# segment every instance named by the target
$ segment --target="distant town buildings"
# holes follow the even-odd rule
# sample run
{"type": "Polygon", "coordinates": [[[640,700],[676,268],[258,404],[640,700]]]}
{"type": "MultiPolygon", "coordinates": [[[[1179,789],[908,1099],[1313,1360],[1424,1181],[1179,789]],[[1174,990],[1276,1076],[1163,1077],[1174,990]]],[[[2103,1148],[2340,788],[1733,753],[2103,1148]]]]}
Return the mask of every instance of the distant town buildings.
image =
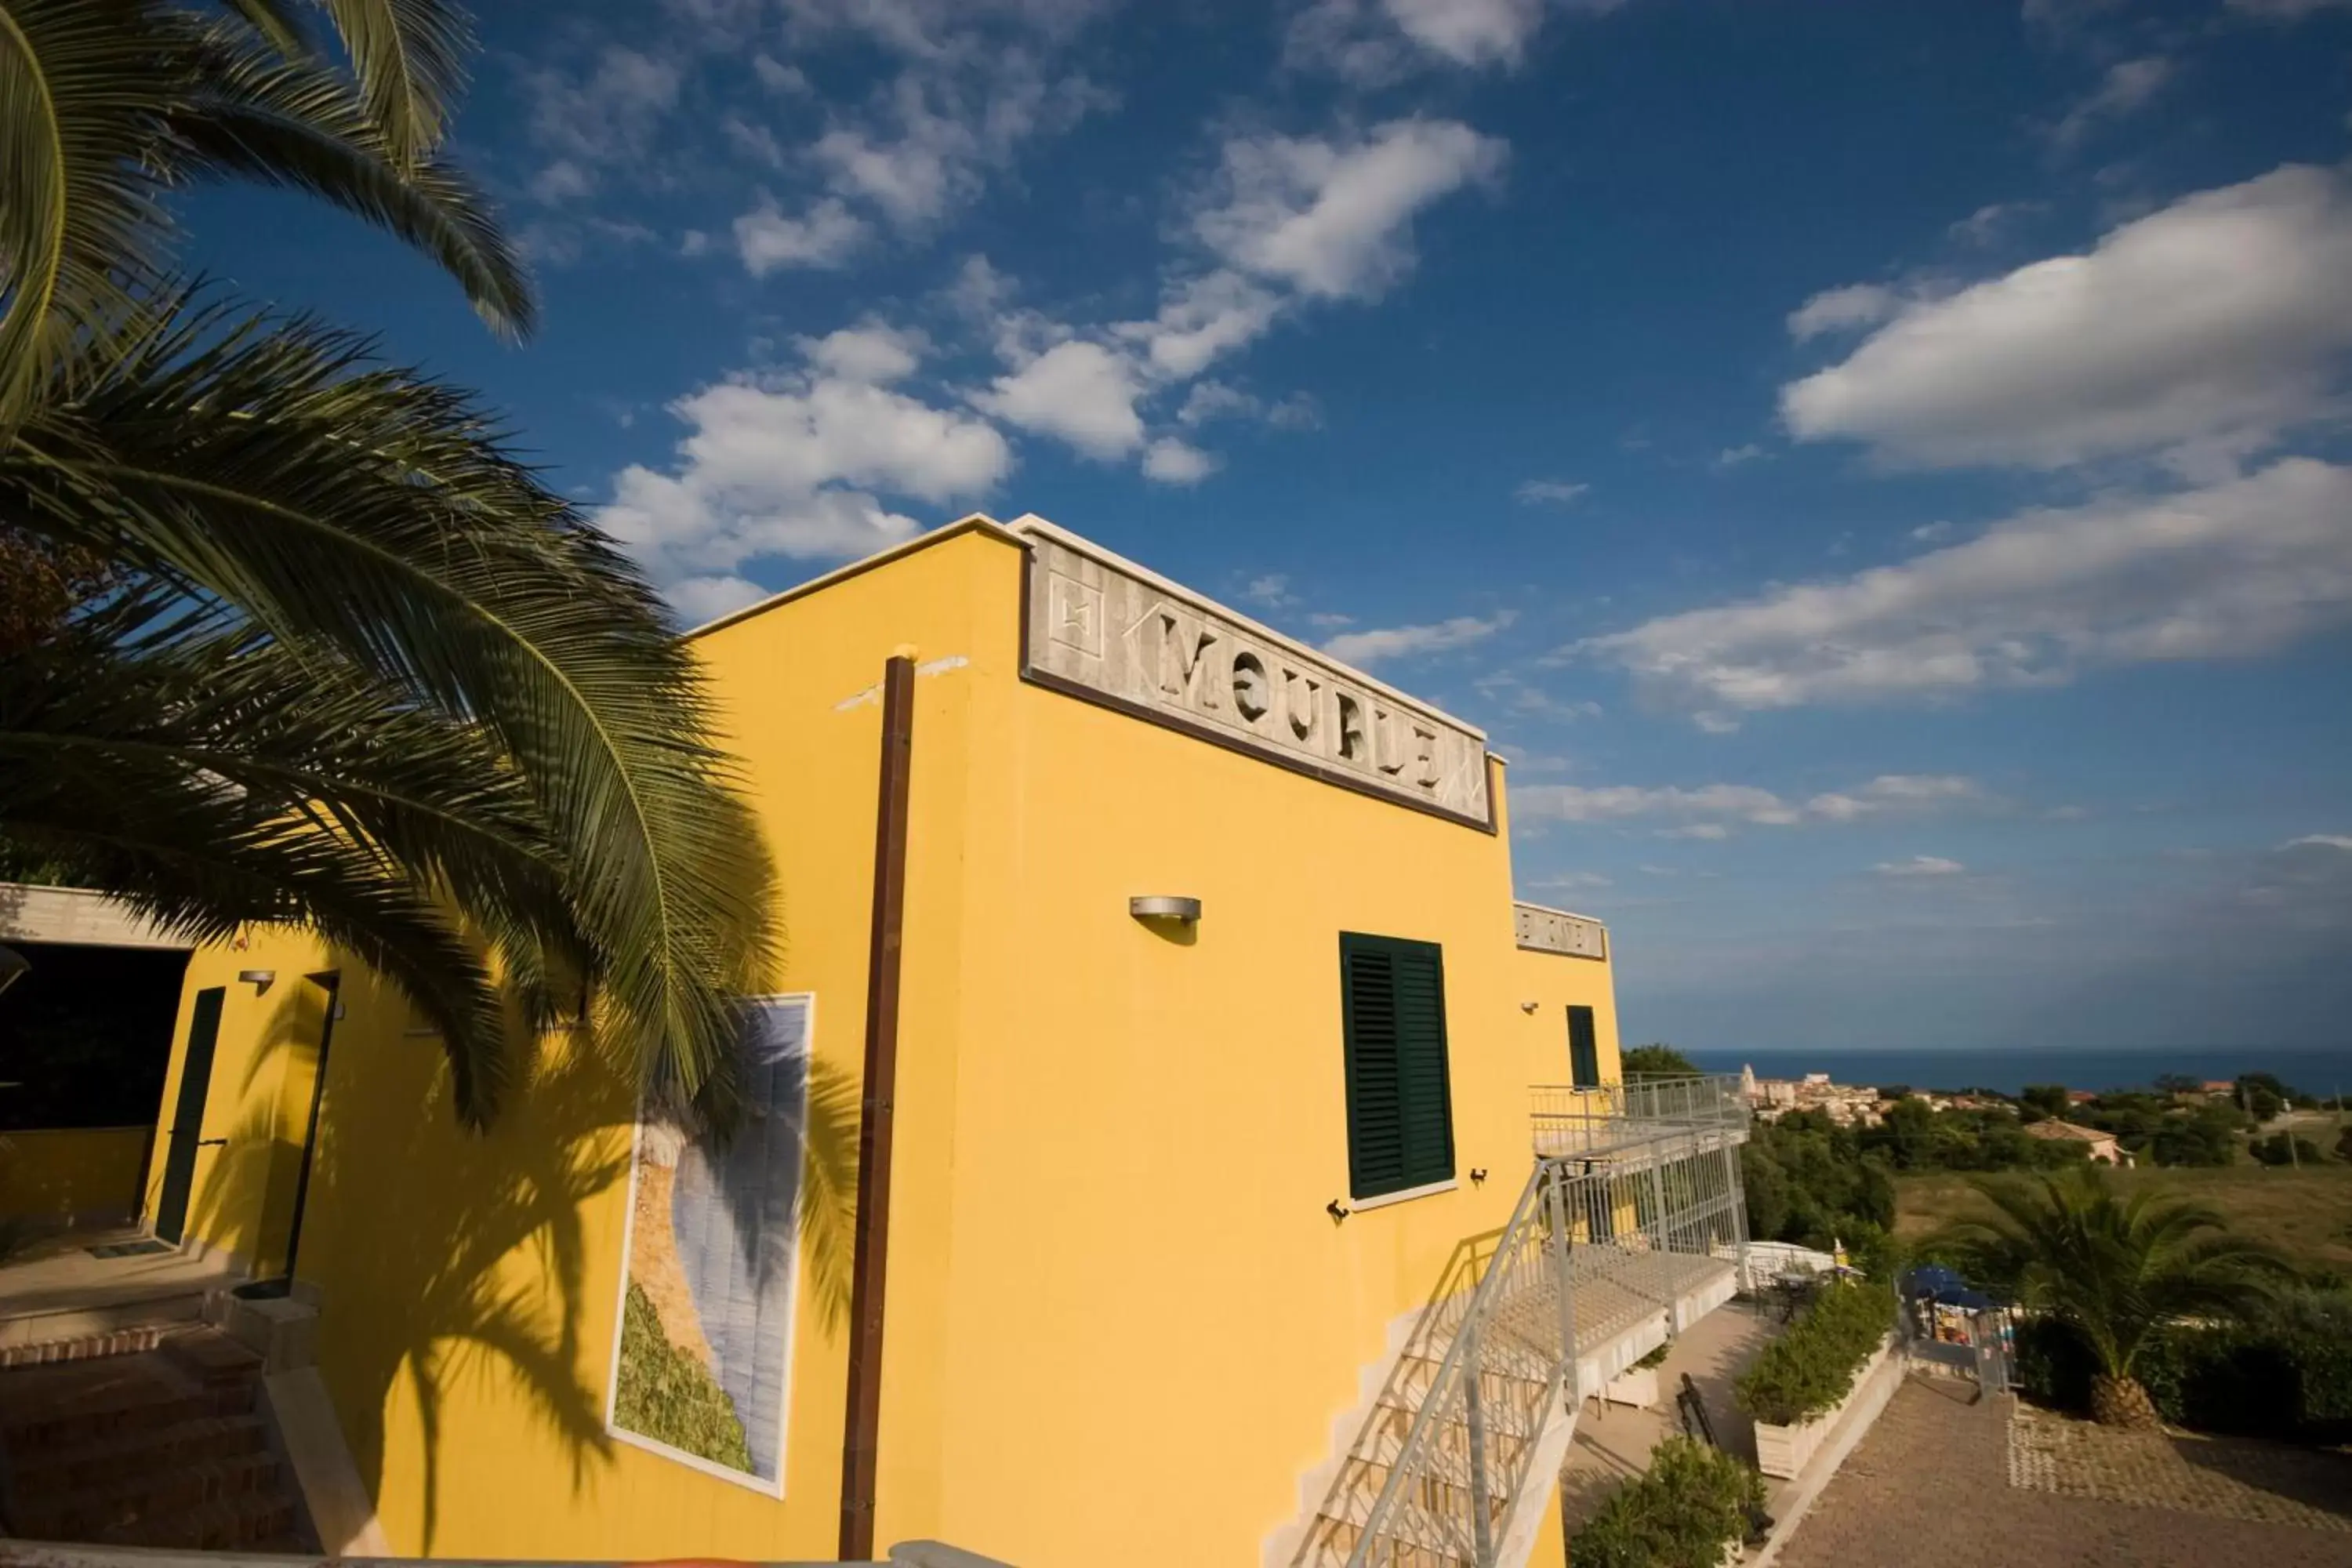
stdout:
{"type": "Polygon", "coordinates": [[[1800,1079],[1758,1079],[1751,1066],[1742,1067],[1742,1088],[1757,1119],[1770,1122],[1792,1109],[1821,1110],[1838,1125],[1874,1126],[1880,1123],[1885,1104],[1875,1087],[1836,1085],[1826,1072],[1807,1073],[1800,1079]]]}

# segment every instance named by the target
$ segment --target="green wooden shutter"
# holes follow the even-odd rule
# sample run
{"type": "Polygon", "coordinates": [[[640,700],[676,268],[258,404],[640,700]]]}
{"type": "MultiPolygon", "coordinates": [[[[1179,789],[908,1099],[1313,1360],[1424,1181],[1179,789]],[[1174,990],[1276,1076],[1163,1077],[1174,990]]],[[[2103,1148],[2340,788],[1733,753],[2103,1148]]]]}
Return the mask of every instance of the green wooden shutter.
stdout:
{"type": "Polygon", "coordinates": [[[1567,1008],[1571,1061],[1571,1082],[1578,1087],[1598,1087],[1601,1081],[1598,1066],[1597,1041],[1593,1010],[1588,1006],[1571,1005],[1567,1008]]]}
{"type": "Polygon", "coordinates": [[[1350,1189],[1360,1199],[1451,1179],[1454,1164],[1441,949],[1435,944],[1353,933],[1340,934],[1350,1189]]]}

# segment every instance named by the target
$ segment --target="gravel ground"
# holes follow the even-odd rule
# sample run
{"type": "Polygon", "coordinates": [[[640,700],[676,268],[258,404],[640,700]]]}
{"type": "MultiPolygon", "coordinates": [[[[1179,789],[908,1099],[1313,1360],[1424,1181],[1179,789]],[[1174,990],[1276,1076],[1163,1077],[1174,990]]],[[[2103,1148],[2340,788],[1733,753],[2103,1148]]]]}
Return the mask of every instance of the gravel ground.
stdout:
{"type": "Polygon", "coordinates": [[[1823,1492],[1778,1559],[1783,1568],[1948,1568],[1978,1563],[2057,1568],[2352,1568],[2352,1458],[2237,1442],[2130,1436],[2029,1415],[2022,1436],[2032,1457],[2015,1467],[2021,1484],[2012,1484],[2010,1400],[1969,1402],[1974,1390],[1958,1381],[1915,1376],[1904,1386],[1823,1492]]]}

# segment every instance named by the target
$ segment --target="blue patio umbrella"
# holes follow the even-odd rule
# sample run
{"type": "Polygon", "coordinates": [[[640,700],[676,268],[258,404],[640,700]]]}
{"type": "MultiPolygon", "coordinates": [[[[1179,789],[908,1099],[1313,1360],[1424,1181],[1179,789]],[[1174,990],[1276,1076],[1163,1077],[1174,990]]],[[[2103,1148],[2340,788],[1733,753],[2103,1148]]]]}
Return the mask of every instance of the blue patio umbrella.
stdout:
{"type": "Polygon", "coordinates": [[[1969,1291],[1968,1283],[1953,1270],[1939,1265],[1927,1264],[1916,1267],[1903,1276],[1903,1293],[1907,1298],[1926,1296],[1940,1299],[1945,1291],[1969,1291]]]}

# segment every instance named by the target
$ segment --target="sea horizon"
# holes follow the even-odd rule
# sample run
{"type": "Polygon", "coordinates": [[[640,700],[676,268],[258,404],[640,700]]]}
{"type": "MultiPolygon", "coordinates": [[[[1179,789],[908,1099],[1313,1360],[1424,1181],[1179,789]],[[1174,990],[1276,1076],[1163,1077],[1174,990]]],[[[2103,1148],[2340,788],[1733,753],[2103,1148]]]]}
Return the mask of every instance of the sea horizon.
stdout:
{"type": "Polygon", "coordinates": [[[2327,1097],[2352,1087],[2352,1047],[2260,1047],[2069,1048],[2065,1047],[1822,1047],[1794,1048],[1696,1048],[1683,1053],[1705,1071],[1734,1073],[1751,1066],[1759,1078],[1796,1079],[1809,1072],[1828,1072],[1835,1082],[1856,1085],[1902,1085],[1921,1089],[1985,1089],[2014,1096],[2027,1084],[2059,1083],[2070,1088],[2100,1090],[2150,1087],[2158,1076],[2178,1074],[2205,1079],[2232,1079],[2244,1072],[2270,1072],[2294,1089],[2327,1097]]]}

